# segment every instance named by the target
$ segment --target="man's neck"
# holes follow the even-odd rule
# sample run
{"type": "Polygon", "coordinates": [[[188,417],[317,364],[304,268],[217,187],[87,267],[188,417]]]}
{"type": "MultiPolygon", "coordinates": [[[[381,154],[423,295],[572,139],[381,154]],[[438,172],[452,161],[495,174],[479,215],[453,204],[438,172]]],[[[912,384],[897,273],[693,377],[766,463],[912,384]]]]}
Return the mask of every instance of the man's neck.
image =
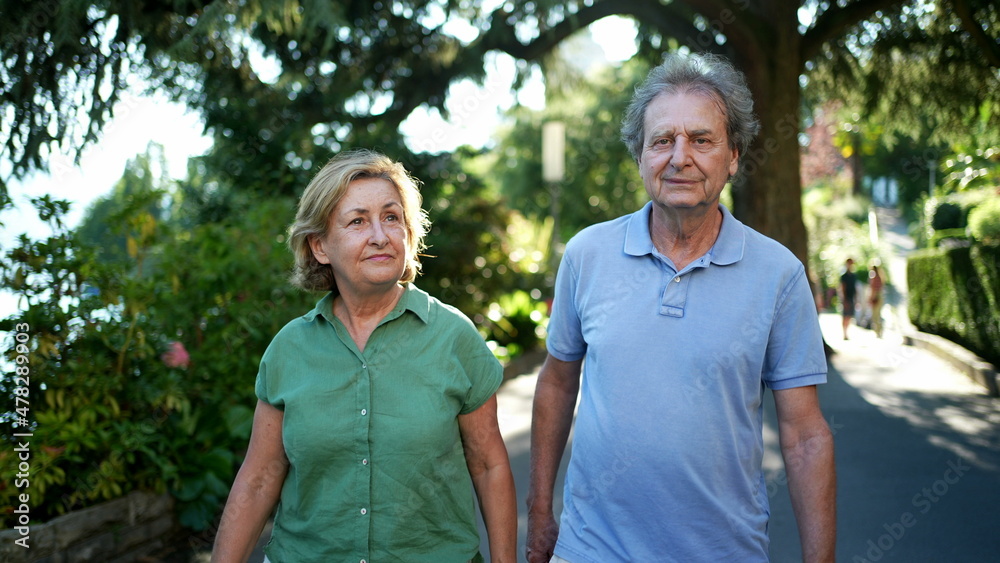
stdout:
{"type": "Polygon", "coordinates": [[[653,243],[657,250],[672,261],[678,271],[709,251],[715,243],[721,230],[723,215],[722,211],[717,204],[705,209],[685,209],[681,210],[661,207],[653,204],[650,220],[650,235],[653,243]]]}

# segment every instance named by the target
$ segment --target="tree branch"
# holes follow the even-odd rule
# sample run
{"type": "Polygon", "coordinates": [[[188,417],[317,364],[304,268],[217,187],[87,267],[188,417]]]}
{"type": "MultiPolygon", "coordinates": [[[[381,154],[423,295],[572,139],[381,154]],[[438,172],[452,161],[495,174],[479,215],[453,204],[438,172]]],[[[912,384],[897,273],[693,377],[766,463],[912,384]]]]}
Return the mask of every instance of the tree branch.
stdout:
{"type": "Polygon", "coordinates": [[[842,7],[834,4],[819,16],[814,25],[804,34],[801,42],[800,61],[804,63],[816,57],[825,43],[831,40],[841,37],[848,28],[870,17],[878,11],[887,9],[902,3],[900,0],[866,0],[862,1],[856,1],[842,7]]]}
{"type": "Polygon", "coordinates": [[[959,16],[964,28],[972,37],[975,42],[982,50],[989,65],[995,68],[1000,67],[1000,46],[995,39],[986,34],[979,23],[975,19],[973,11],[968,0],[954,0],[955,13],[959,16]]]}
{"type": "Polygon", "coordinates": [[[745,18],[757,19],[745,10],[740,11],[730,0],[686,0],[668,6],[646,0],[600,0],[568,16],[527,44],[521,43],[516,37],[513,26],[507,21],[509,14],[501,8],[492,14],[492,26],[482,39],[482,46],[487,50],[499,50],[524,61],[534,61],[544,56],[569,36],[599,20],[612,15],[629,16],[660,31],[697,51],[720,51],[719,45],[698,39],[705,34],[692,24],[693,14],[699,14],[711,22],[719,22],[738,30],[752,24],[745,18]]]}

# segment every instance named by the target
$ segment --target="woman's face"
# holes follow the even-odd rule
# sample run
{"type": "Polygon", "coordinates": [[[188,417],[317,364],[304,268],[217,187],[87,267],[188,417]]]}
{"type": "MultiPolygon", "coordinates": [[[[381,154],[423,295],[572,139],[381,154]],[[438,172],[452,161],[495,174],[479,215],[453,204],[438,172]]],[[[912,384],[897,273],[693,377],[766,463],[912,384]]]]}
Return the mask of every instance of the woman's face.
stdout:
{"type": "Polygon", "coordinates": [[[384,178],[359,178],[350,183],[345,194],[328,219],[328,234],[323,238],[311,238],[310,243],[314,257],[322,264],[329,264],[332,268],[339,292],[360,295],[387,291],[396,285],[405,270],[408,242],[401,197],[394,184],[384,178]]]}

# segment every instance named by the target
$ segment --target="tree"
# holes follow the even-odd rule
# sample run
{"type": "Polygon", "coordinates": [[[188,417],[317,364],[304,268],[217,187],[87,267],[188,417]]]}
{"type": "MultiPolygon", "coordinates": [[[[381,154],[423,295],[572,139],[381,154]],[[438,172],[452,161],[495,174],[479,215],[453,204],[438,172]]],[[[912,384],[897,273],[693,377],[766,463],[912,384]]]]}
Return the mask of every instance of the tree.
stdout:
{"type": "Polygon", "coordinates": [[[491,153],[493,163],[487,178],[498,187],[512,207],[533,220],[542,221],[549,217],[552,195],[542,181],[542,141],[540,132],[544,121],[560,121],[565,123],[565,176],[560,189],[559,240],[565,241],[588,225],[635,211],[647,198],[638,170],[623,143],[618,140],[621,116],[630,100],[631,90],[620,88],[621,83],[634,83],[648,72],[648,65],[634,61],[619,68],[609,66],[584,76],[565,76],[557,93],[547,93],[546,107],[542,112],[516,107],[510,114],[512,126],[498,134],[497,146],[491,153]]]}
{"type": "Polygon", "coordinates": [[[99,3],[46,0],[30,10],[14,9],[5,1],[0,27],[3,59],[0,96],[4,151],[15,175],[44,164],[45,152],[61,141],[91,142],[134,69],[143,69],[154,83],[201,110],[216,139],[217,166],[231,168],[233,184],[267,193],[290,191],[305,171],[328,151],[355,144],[382,147],[400,157],[410,155],[398,140],[397,125],[422,103],[443,109],[449,84],[463,78],[483,79],[486,54],[500,51],[526,63],[538,63],[571,34],[608,15],[626,15],[640,23],[640,57],[655,61],[663,50],[681,48],[726,53],[748,76],[762,124],[761,136],[745,157],[751,174],[733,190],[734,212],[751,225],[782,242],[805,259],[806,237],[801,217],[798,137],[802,99],[800,77],[826,60],[835,77],[858,77],[883,100],[886,89],[907,89],[911,99],[920,92],[943,107],[981,108],[998,102],[997,71],[1000,66],[997,7],[985,0],[939,0],[928,15],[922,2],[893,0],[788,3],[775,0],[683,0],[665,4],[657,0],[541,1],[505,4],[491,13],[463,0],[357,1],[335,3],[283,0],[143,2],[111,0],[99,3]],[[910,52],[930,57],[928,83],[964,86],[965,99],[928,94],[923,82],[900,81],[891,69],[920,62],[910,52]],[[83,138],[74,139],[71,127],[80,106],[88,108],[83,138]],[[280,71],[267,77],[253,61],[259,50],[280,71]],[[457,21],[465,24],[461,40],[448,25],[457,21]],[[271,174],[258,175],[263,162],[271,174]]]}

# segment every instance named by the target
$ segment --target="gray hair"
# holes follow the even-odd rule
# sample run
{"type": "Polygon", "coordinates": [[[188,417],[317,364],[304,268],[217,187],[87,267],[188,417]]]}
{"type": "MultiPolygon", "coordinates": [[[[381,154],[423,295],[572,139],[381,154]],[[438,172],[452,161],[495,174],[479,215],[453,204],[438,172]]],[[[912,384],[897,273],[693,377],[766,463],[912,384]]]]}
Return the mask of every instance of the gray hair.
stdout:
{"type": "Polygon", "coordinates": [[[406,265],[400,283],[413,282],[421,268],[419,252],[426,248],[424,239],[429,228],[429,221],[425,212],[421,207],[422,198],[417,186],[417,182],[401,164],[380,153],[365,149],[358,149],[337,154],[319,171],[306,188],[300,200],[295,221],[289,228],[288,244],[296,259],[290,282],[295,286],[310,291],[338,291],[331,266],[317,261],[310,247],[310,240],[314,238],[324,239],[328,234],[330,216],[347,191],[350,182],[363,178],[382,178],[392,183],[400,194],[407,239],[406,265]]]}
{"type": "Polygon", "coordinates": [[[653,99],[664,93],[697,92],[710,95],[718,101],[725,114],[726,130],[730,148],[736,149],[741,160],[759,131],[760,125],[753,113],[753,100],[744,75],[723,57],[707,53],[684,55],[676,53],[668,53],[661,64],[650,71],[643,83],[636,88],[622,122],[621,137],[633,158],[637,160],[641,154],[645,135],[644,124],[646,109],[653,99]]]}

